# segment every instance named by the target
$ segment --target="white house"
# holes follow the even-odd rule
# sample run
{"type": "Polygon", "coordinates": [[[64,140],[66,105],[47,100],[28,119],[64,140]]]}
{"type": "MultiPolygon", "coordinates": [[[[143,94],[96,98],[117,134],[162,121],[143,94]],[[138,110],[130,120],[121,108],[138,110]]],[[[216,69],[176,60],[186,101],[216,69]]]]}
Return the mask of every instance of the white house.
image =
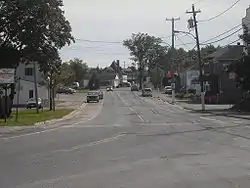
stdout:
{"type": "Polygon", "coordinates": [[[19,80],[16,84],[16,94],[14,100],[14,105],[22,105],[26,104],[27,100],[30,98],[31,98],[35,97],[35,93],[34,74],[34,70],[35,70],[37,81],[38,94],[38,98],[40,98],[43,100],[48,100],[48,93],[49,93],[46,85],[42,85],[41,83],[45,81],[44,80],[42,73],[39,70],[39,65],[37,64],[36,63],[35,68],[33,63],[27,64],[20,63],[17,69],[16,74],[17,78],[20,78],[20,82],[19,80]],[[18,98],[19,95],[19,100],[18,98]]]}
{"type": "MultiPolygon", "coordinates": [[[[242,25],[247,27],[250,34],[250,5],[246,10],[246,15],[242,20],[242,25]]],[[[244,45],[246,45],[245,43],[244,45]]],[[[246,51],[247,53],[247,50],[246,51]]]]}

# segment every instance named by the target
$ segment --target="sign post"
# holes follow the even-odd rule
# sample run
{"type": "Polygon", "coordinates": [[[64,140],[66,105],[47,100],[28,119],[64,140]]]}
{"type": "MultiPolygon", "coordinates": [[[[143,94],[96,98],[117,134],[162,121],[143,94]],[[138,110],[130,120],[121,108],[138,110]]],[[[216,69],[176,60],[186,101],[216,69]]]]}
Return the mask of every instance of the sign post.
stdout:
{"type": "Polygon", "coordinates": [[[15,80],[15,69],[9,68],[1,68],[0,71],[0,84],[4,85],[5,95],[4,109],[2,110],[4,111],[5,123],[7,122],[8,110],[9,110],[8,107],[8,84],[13,84],[15,80]]]}

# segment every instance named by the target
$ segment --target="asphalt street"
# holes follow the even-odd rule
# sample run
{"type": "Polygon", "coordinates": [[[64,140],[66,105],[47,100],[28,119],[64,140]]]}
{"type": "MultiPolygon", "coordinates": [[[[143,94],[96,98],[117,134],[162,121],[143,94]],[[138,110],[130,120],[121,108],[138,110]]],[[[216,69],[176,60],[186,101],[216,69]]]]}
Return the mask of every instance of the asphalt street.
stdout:
{"type": "Polygon", "coordinates": [[[250,132],[249,121],[241,119],[208,115],[187,111],[154,98],[142,98],[136,92],[132,92],[125,88],[106,93],[103,102],[88,104],[83,112],[72,119],[62,122],[60,127],[41,131],[17,133],[0,137],[0,188],[153,188],[245,188],[249,188],[250,182],[250,132]]]}

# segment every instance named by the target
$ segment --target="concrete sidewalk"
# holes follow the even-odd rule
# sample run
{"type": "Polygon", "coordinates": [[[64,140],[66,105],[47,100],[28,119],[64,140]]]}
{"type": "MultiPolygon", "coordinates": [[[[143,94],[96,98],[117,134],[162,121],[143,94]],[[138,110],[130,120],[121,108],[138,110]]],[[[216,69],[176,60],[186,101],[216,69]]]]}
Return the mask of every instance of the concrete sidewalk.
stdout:
{"type": "Polygon", "coordinates": [[[210,105],[206,104],[205,107],[205,112],[202,111],[201,108],[201,104],[193,104],[186,100],[175,99],[175,104],[172,104],[172,98],[170,95],[164,94],[165,93],[155,91],[153,94],[155,98],[158,98],[173,105],[175,105],[189,111],[193,112],[202,113],[207,113],[212,114],[216,116],[225,116],[243,119],[250,120],[250,113],[246,112],[239,112],[231,110],[232,105],[226,104],[220,104],[210,105]]]}

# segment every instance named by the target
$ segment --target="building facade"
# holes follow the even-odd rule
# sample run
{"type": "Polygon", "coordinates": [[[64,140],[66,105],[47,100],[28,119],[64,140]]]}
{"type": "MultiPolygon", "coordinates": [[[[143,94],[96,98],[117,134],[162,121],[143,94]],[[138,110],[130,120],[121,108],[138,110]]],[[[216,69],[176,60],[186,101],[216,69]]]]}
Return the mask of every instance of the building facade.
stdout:
{"type": "Polygon", "coordinates": [[[30,63],[31,64],[20,63],[16,71],[16,75],[19,80],[16,84],[16,94],[14,98],[14,105],[21,105],[21,106],[25,105],[28,99],[30,98],[34,98],[35,96],[35,88],[34,77],[34,73],[36,73],[36,77],[38,92],[38,98],[40,98],[44,101],[48,101],[48,96],[49,94],[48,89],[45,83],[46,83],[44,79],[43,75],[39,70],[39,66],[37,62],[36,64],[30,63]]]}

